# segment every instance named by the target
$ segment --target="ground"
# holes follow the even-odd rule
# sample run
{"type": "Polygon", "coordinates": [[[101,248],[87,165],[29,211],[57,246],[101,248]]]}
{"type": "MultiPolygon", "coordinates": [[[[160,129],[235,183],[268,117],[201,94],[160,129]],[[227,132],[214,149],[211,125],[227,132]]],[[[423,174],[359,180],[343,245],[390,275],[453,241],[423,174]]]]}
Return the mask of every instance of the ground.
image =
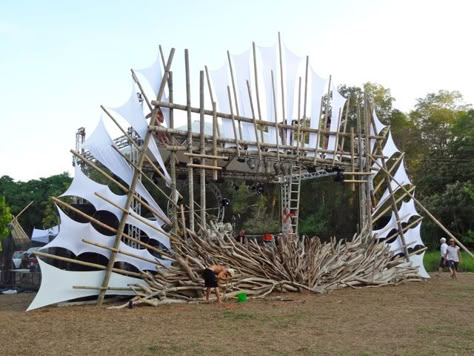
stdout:
{"type": "Polygon", "coordinates": [[[287,301],[271,300],[249,300],[245,303],[227,302],[223,304],[171,305],[156,307],[144,306],[131,309],[114,310],[89,305],[45,308],[30,312],[24,311],[34,295],[24,293],[16,295],[0,295],[0,355],[208,355],[212,354],[295,355],[463,355],[474,354],[474,273],[462,273],[455,282],[446,273],[425,282],[414,282],[382,288],[344,289],[326,295],[286,294],[287,301]]]}

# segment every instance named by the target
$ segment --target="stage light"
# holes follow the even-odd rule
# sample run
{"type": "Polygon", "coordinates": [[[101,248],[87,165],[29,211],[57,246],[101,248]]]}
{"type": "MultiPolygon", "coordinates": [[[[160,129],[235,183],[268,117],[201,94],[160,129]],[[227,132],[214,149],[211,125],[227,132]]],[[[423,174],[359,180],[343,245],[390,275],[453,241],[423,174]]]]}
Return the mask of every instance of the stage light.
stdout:
{"type": "Polygon", "coordinates": [[[230,206],[231,201],[227,198],[223,198],[221,201],[221,205],[224,207],[226,207],[230,206]]]}

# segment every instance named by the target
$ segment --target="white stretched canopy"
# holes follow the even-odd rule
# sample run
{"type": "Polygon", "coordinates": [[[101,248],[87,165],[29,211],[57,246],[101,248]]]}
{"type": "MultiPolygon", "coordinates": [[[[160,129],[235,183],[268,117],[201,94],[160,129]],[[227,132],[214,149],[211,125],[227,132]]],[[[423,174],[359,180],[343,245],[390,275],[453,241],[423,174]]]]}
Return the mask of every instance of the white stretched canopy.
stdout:
{"type": "MultiPolygon", "coordinates": [[[[66,249],[72,252],[77,256],[86,252],[99,254],[109,259],[112,251],[99,247],[83,242],[83,239],[109,247],[113,247],[115,239],[115,235],[109,236],[101,234],[89,223],[80,223],[73,220],[66,215],[62,210],[58,208],[61,221],[61,230],[55,239],[40,249],[46,249],[54,247],[58,247],[66,249]]],[[[140,270],[156,270],[157,264],[123,254],[118,252],[115,260],[118,262],[126,262],[134,266],[140,270]]],[[[119,249],[124,252],[153,261],[159,260],[152,255],[145,249],[135,249],[120,241],[119,249]]],[[[164,265],[166,262],[160,260],[164,265]]]]}
{"type": "MultiPolygon", "coordinates": [[[[38,259],[42,275],[41,284],[40,288],[33,301],[29,306],[27,311],[62,302],[84,297],[98,295],[100,290],[94,289],[76,289],[72,287],[76,286],[101,287],[106,271],[73,272],[59,269],[44,262],[40,259],[38,259]]],[[[112,272],[110,279],[109,286],[113,288],[126,288],[131,285],[135,284],[144,283],[141,279],[125,276],[112,272]]],[[[134,295],[134,291],[120,290],[107,290],[105,295],[134,295]]]]}
{"type": "MultiPolygon", "coordinates": [[[[300,66],[302,62],[302,57],[297,56],[296,54],[289,50],[286,46],[282,46],[283,55],[285,63],[284,72],[285,86],[284,90],[285,100],[285,113],[286,121],[287,125],[292,125],[292,120],[297,118],[297,113],[298,109],[296,104],[295,106],[295,101],[297,101],[298,95],[297,96],[298,89],[297,85],[298,81],[298,71],[300,66]]],[[[292,141],[291,139],[292,133],[289,129],[287,135],[287,142],[289,145],[292,141]]]]}
{"type": "Polygon", "coordinates": [[[381,132],[386,126],[383,125],[378,118],[376,114],[375,109],[374,109],[372,113],[373,121],[375,128],[374,133],[378,135],[378,134],[382,133],[381,132]]]}
{"type": "MultiPolygon", "coordinates": [[[[332,91],[332,95],[331,104],[332,112],[330,126],[329,130],[332,132],[338,132],[339,130],[340,119],[342,114],[343,108],[345,104],[347,99],[344,97],[334,88],[332,91]]],[[[328,140],[328,144],[327,149],[332,151],[336,149],[336,135],[330,135],[328,140]]]]}
{"type": "Polygon", "coordinates": [[[391,131],[389,131],[387,137],[387,139],[382,151],[383,155],[389,159],[389,158],[393,156],[393,154],[400,152],[396,146],[393,140],[392,136],[391,131]]]}
{"type": "MultiPolygon", "coordinates": [[[[394,180],[391,180],[390,185],[393,193],[394,193],[400,188],[399,184],[403,186],[404,185],[412,184],[406,172],[404,165],[404,161],[403,158],[398,169],[397,170],[396,174],[393,176],[394,180]]],[[[377,210],[386,202],[390,195],[389,192],[388,188],[387,188],[378,203],[376,209],[377,210]]]]}
{"type": "MultiPolygon", "coordinates": [[[[121,116],[129,123],[143,140],[148,130],[148,125],[144,115],[143,110],[136,93],[135,87],[133,85],[131,94],[127,102],[120,106],[121,107],[111,108],[121,116]]],[[[166,182],[170,185],[171,179],[167,171],[153,135],[150,139],[148,148],[158,163],[164,174],[166,182]]]]}
{"type": "MultiPolygon", "coordinates": [[[[216,70],[209,71],[210,78],[213,95],[216,102],[217,107],[217,111],[230,114],[231,112],[230,107],[228,87],[231,88],[231,84],[228,66],[225,63],[223,66],[216,70]]],[[[220,128],[220,136],[224,138],[235,139],[234,132],[233,123],[231,119],[219,118],[220,128]]],[[[236,114],[235,109],[232,113],[236,114]]]]}
{"type": "MultiPolygon", "coordinates": [[[[122,156],[111,146],[115,145],[106,130],[102,120],[101,119],[96,129],[83,145],[83,147],[89,150],[94,156],[98,160],[108,168],[112,172],[113,172],[129,185],[130,185],[133,177],[133,172],[131,168],[122,156]]],[[[137,182],[136,190],[148,203],[151,207],[161,214],[161,216],[155,216],[162,226],[163,222],[162,217],[167,217],[153,198],[140,181],[137,182]]],[[[170,223],[169,218],[164,222],[170,223]]]]}
{"type": "MultiPolygon", "coordinates": [[[[418,224],[413,228],[409,229],[403,234],[404,236],[405,242],[408,248],[412,248],[416,246],[424,246],[420,236],[420,230],[421,224],[422,223],[418,224]]],[[[399,253],[403,251],[401,237],[400,239],[400,235],[395,241],[389,244],[390,246],[390,250],[396,253],[399,253]]]]}
{"type": "Polygon", "coordinates": [[[429,274],[427,272],[425,268],[423,263],[423,259],[425,254],[425,252],[420,253],[422,254],[416,254],[409,257],[409,258],[413,265],[414,266],[418,267],[418,273],[420,277],[425,278],[431,278],[429,274]]]}
{"type": "MultiPolygon", "coordinates": [[[[311,68],[311,107],[310,127],[314,129],[320,129],[321,109],[321,100],[324,94],[326,83],[326,81],[322,78],[311,68]]],[[[318,137],[319,133],[309,133],[309,148],[320,148],[320,139],[318,142],[318,137]],[[317,142],[319,147],[315,147],[317,142]]]]}

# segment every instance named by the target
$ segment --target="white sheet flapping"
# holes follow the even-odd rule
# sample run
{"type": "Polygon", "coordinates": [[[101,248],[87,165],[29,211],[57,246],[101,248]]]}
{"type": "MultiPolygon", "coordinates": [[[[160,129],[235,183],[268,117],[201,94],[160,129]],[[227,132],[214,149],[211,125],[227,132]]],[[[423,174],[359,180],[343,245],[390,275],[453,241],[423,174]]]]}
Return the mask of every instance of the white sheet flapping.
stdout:
{"type": "MultiPolygon", "coordinates": [[[[96,129],[83,145],[84,148],[89,150],[97,160],[98,160],[112,172],[113,172],[125,182],[130,185],[133,177],[133,172],[131,168],[125,160],[113,147],[114,143],[106,130],[102,120],[101,119],[96,129]]],[[[148,204],[165,218],[166,216],[162,210],[153,198],[140,181],[137,182],[136,190],[148,203],[148,204]]],[[[161,217],[155,215],[156,219],[160,222],[160,226],[164,223],[161,217]]],[[[169,218],[164,222],[170,223],[169,218]]]]}
{"type": "MultiPolygon", "coordinates": [[[[291,51],[285,46],[282,47],[283,55],[285,62],[285,68],[284,72],[285,86],[284,92],[285,98],[285,113],[286,121],[287,125],[292,125],[292,120],[297,118],[298,110],[297,104],[294,102],[298,100],[298,94],[297,96],[298,89],[297,85],[298,81],[297,74],[303,58],[298,56],[291,51]]],[[[293,137],[293,133],[290,129],[287,132],[287,144],[291,144],[293,137]]]]}
{"type": "Polygon", "coordinates": [[[387,139],[382,151],[383,155],[388,159],[393,156],[393,154],[400,152],[396,146],[393,140],[392,136],[391,131],[389,131],[387,137],[387,139]]]}
{"type": "Polygon", "coordinates": [[[375,109],[374,109],[372,113],[373,121],[373,123],[375,127],[374,133],[377,135],[381,133],[381,132],[386,126],[383,125],[378,118],[376,114],[375,109]]]}
{"type": "Polygon", "coordinates": [[[32,232],[31,240],[34,241],[42,243],[48,243],[51,237],[55,237],[59,232],[59,226],[54,226],[48,229],[38,229],[34,228],[32,232]]]}
{"type": "MultiPolygon", "coordinates": [[[[74,272],[59,269],[44,262],[38,258],[42,275],[40,288],[31,304],[28,307],[27,311],[62,302],[84,297],[98,295],[100,290],[88,289],[78,289],[72,287],[76,286],[87,286],[99,288],[102,284],[105,275],[105,271],[74,272]]],[[[125,276],[112,272],[109,284],[110,287],[121,288],[125,288],[133,284],[144,283],[141,279],[125,276]]],[[[120,290],[107,290],[105,295],[134,295],[134,291],[120,290]]]]}
{"type": "MultiPolygon", "coordinates": [[[[122,116],[134,129],[143,140],[148,130],[148,125],[145,118],[142,107],[139,102],[137,97],[135,88],[133,86],[131,94],[127,102],[121,106],[116,108],[110,108],[122,116]]],[[[170,184],[171,180],[158,148],[155,140],[153,136],[152,136],[149,142],[148,148],[155,158],[163,172],[167,183],[170,184]]]]}

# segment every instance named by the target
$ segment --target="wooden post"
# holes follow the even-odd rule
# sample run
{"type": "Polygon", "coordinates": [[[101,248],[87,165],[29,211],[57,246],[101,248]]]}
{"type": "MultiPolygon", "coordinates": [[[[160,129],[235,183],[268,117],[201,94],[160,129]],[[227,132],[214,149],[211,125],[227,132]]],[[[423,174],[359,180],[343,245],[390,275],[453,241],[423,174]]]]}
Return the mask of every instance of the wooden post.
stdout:
{"type": "MultiPolygon", "coordinates": [[[[177,179],[176,170],[176,151],[171,151],[170,156],[170,166],[171,188],[171,198],[173,202],[172,209],[172,231],[176,234],[178,230],[178,216],[177,205],[176,203],[178,199],[176,177],[177,179]]],[[[174,99],[173,78],[173,74],[170,70],[168,81],[169,95],[169,100],[172,104],[174,99]]],[[[174,129],[174,109],[171,107],[169,111],[170,115],[170,128],[174,129]]],[[[172,135],[171,141],[173,145],[176,143],[175,137],[172,135]]]]}
{"type": "MultiPolygon", "coordinates": [[[[354,172],[355,170],[355,159],[354,134],[354,127],[351,127],[351,135],[350,139],[351,151],[351,171],[354,172]]],[[[352,188],[353,193],[355,190],[355,186],[353,183],[352,188]]],[[[354,179],[355,178],[353,174],[352,179],[354,179]]]]}
{"type": "MultiPolygon", "coordinates": [[[[237,94],[234,76],[232,63],[231,60],[230,53],[231,52],[227,51],[228,60],[230,73],[231,75],[231,81],[233,92],[234,99],[236,112],[237,113],[237,117],[240,117],[240,113],[239,108],[237,94]]],[[[239,134],[240,140],[243,140],[241,124],[239,120],[238,124],[239,134]]]]}
{"type": "MultiPolygon", "coordinates": [[[[134,192],[140,176],[140,171],[135,169],[132,179],[124,208],[127,212],[127,214],[123,212],[118,228],[113,247],[117,249],[120,243],[122,234],[126,224],[129,210],[134,198],[134,192]]],[[[148,130],[144,139],[144,144],[139,154],[137,165],[141,170],[142,165],[143,165],[148,146],[153,134],[152,130],[148,130]]],[[[169,56],[168,61],[158,94],[157,99],[160,100],[163,94],[168,77],[174,54],[174,49],[172,49],[169,56]]],[[[102,283],[102,287],[108,287],[109,282],[116,256],[116,252],[112,252],[109,259],[105,275],[102,283]]],[[[105,295],[105,291],[101,291],[98,297],[97,304],[102,305],[105,295]]],[[[150,124],[153,125],[156,119],[156,111],[159,108],[154,108],[150,124]]]]}
{"type": "MultiPolygon", "coordinates": [[[[281,94],[282,104],[282,118],[283,124],[286,124],[285,101],[284,81],[283,68],[282,49],[280,32],[278,32],[279,55],[280,71],[281,94]]],[[[282,141],[283,145],[287,144],[286,130],[283,130],[282,141]]]]}
{"type": "Polygon", "coordinates": [[[322,133],[320,119],[321,121],[323,102],[323,97],[321,97],[320,104],[320,111],[318,119],[318,126],[315,144],[314,160],[313,164],[316,165],[317,161],[317,158],[319,147],[321,140],[321,135],[322,133]]]}
{"type": "Polygon", "coordinates": [[[257,148],[259,159],[260,161],[262,158],[262,154],[260,146],[260,141],[258,135],[258,131],[256,123],[255,115],[252,97],[251,94],[251,90],[250,85],[248,79],[247,81],[247,86],[249,98],[250,103],[251,107],[253,122],[254,131],[256,140],[257,148]]]}
{"type": "MultiPolygon", "coordinates": [[[[329,106],[331,98],[331,86],[332,78],[330,74],[329,79],[328,86],[327,99],[325,105],[325,110],[324,123],[324,127],[323,125],[324,130],[327,130],[327,126],[329,115],[329,106]]],[[[325,135],[322,144],[323,148],[327,147],[328,136],[325,135]]],[[[333,113],[332,113],[332,116],[335,114],[333,113]]],[[[333,118],[333,116],[332,118],[331,116],[331,121],[333,118]]]]}
{"type": "MultiPolygon", "coordinates": [[[[213,116],[212,117],[213,138],[212,142],[213,148],[213,156],[217,157],[217,140],[218,136],[217,127],[217,121],[216,106],[216,102],[212,101],[213,116]]],[[[218,180],[218,173],[217,171],[213,171],[213,180],[216,181],[218,180]]],[[[214,158],[213,161],[213,165],[217,167],[218,162],[216,158],[214,158]]]]}
{"type": "Polygon", "coordinates": [[[274,107],[274,116],[275,126],[276,136],[277,156],[277,160],[280,161],[280,147],[279,142],[280,134],[280,130],[277,117],[277,110],[276,97],[275,82],[274,78],[273,71],[271,71],[272,86],[272,90],[274,107]]]}
{"type": "MultiPolygon", "coordinates": [[[[365,171],[368,172],[371,170],[371,158],[372,151],[371,153],[370,138],[370,130],[369,109],[368,102],[365,92],[364,95],[364,107],[365,129],[366,133],[365,138],[366,153],[365,166],[366,164],[365,171]]],[[[366,192],[366,198],[367,220],[367,226],[371,234],[372,228],[372,204],[370,188],[370,182],[368,181],[365,188],[366,192]]]]}
{"type": "MultiPolygon", "coordinates": [[[[307,118],[306,113],[307,115],[307,105],[308,87],[308,83],[309,61],[309,56],[306,56],[305,77],[304,95],[303,108],[303,122],[306,123],[307,118]]],[[[303,136],[301,139],[300,136],[301,126],[299,122],[298,131],[299,142],[304,148],[305,142],[305,134],[303,131],[303,136]]],[[[297,159],[299,159],[300,153],[300,144],[298,144],[297,151],[297,159]]]]}
{"type": "MultiPolygon", "coordinates": [[[[358,148],[359,171],[364,171],[363,160],[363,156],[362,133],[362,129],[361,118],[360,107],[358,104],[357,111],[357,126],[358,148]]],[[[359,203],[360,211],[359,215],[360,227],[361,231],[365,229],[366,225],[366,218],[365,213],[366,215],[365,202],[365,194],[364,185],[359,185],[359,203]]]]}
{"type": "MultiPolygon", "coordinates": [[[[186,93],[187,115],[187,125],[188,135],[187,140],[188,148],[188,152],[192,154],[192,126],[191,103],[190,76],[189,61],[189,53],[187,49],[185,49],[185,61],[186,83],[186,93]]],[[[190,208],[189,217],[189,227],[191,231],[195,232],[194,219],[194,176],[193,168],[188,166],[188,181],[189,203],[189,210],[190,208]]],[[[192,158],[190,158],[190,162],[192,163],[192,158]]]]}
{"type": "MultiPolygon", "coordinates": [[[[200,148],[201,154],[205,154],[205,126],[204,103],[204,72],[200,70],[200,134],[200,148]]],[[[206,172],[205,168],[201,168],[200,173],[200,213],[201,223],[204,228],[206,228],[206,172]]],[[[206,159],[202,157],[201,161],[201,165],[206,165],[206,159]]]]}
{"type": "MultiPolygon", "coordinates": [[[[261,108],[260,103],[259,93],[258,80],[258,74],[256,56],[256,49],[255,42],[252,42],[253,54],[254,74],[255,80],[255,84],[256,98],[257,104],[258,120],[262,120],[261,108]]],[[[263,143],[264,139],[263,131],[261,131],[261,139],[263,143]]]]}
{"type": "Polygon", "coordinates": [[[227,90],[229,102],[230,112],[231,112],[231,116],[233,131],[236,147],[237,152],[237,156],[240,157],[240,147],[239,140],[237,136],[236,122],[235,121],[232,105],[232,100],[231,95],[230,88],[231,87],[227,86],[227,90]]]}
{"type": "Polygon", "coordinates": [[[294,129],[292,132],[293,142],[296,135],[296,140],[297,152],[296,159],[298,162],[299,158],[299,152],[301,137],[300,138],[301,130],[301,81],[301,77],[299,77],[298,84],[298,99],[297,120],[297,128],[295,133],[294,129]]]}

